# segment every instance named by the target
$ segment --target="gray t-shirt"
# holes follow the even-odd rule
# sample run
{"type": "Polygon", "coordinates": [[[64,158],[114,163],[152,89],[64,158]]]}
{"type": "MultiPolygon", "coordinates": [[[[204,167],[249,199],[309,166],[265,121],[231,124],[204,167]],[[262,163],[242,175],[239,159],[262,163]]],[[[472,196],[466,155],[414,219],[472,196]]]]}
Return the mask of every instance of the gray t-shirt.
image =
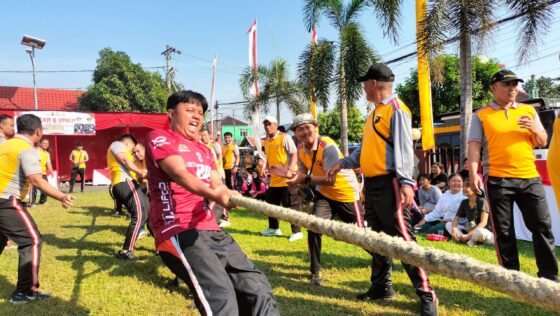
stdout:
{"type": "Polygon", "coordinates": [[[442,195],[442,193],[440,189],[434,185],[431,185],[429,191],[425,190],[422,186],[418,190],[418,194],[420,205],[421,208],[425,209],[434,208],[437,203],[442,195]]]}

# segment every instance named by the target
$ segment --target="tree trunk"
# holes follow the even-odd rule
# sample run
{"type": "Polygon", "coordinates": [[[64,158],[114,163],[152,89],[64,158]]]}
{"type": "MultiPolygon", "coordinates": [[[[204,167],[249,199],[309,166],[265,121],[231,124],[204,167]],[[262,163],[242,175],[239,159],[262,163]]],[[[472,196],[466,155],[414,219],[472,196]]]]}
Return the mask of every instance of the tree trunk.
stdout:
{"type": "Polygon", "coordinates": [[[276,103],[276,115],[279,126],[280,124],[280,107],[281,103],[277,98],[276,103]]]}
{"type": "Polygon", "coordinates": [[[341,124],[340,127],[341,149],[344,156],[348,156],[348,121],[347,117],[348,107],[346,95],[345,75],[343,50],[341,46],[339,59],[340,58],[339,68],[340,66],[339,75],[339,95],[340,105],[340,120],[341,124]]]}
{"type": "Polygon", "coordinates": [[[470,31],[467,26],[462,26],[460,38],[460,72],[461,76],[460,115],[460,157],[459,166],[462,166],[463,160],[467,157],[468,139],[468,135],[470,128],[472,117],[472,80],[473,82],[472,69],[471,42],[471,36],[470,31]]]}

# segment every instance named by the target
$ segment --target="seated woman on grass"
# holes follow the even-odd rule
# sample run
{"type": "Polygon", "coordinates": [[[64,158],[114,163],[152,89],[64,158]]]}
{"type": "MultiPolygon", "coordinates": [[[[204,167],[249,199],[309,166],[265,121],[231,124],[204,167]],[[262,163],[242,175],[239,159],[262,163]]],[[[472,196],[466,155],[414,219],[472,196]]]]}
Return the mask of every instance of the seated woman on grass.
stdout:
{"type": "Polygon", "coordinates": [[[449,177],[449,189],[441,197],[438,201],[433,211],[425,215],[423,220],[414,226],[417,232],[431,234],[436,234],[440,231],[446,229],[446,223],[451,223],[456,214],[460,204],[465,198],[462,191],[463,185],[463,181],[461,176],[457,174],[454,174],[449,177]]]}
{"type": "Polygon", "coordinates": [[[264,201],[265,200],[266,192],[267,190],[265,181],[257,176],[257,172],[253,170],[252,174],[253,180],[251,184],[249,193],[251,197],[255,198],[255,199],[264,201]]]}
{"type": "Polygon", "coordinates": [[[489,208],[486,199],[474,193],[470,187],[468,178],[465,182],[463,194],[468,198],[462,201],[456,214],[451,223],[447,223],[446,227],[454,240],[461,242],[467,242],[468,246],[472,246],[476,243],[493,243],[493,236],[489,219],[489,208]],[[466,219],[465,225],[458,224],[460,221],[466,219]]]}

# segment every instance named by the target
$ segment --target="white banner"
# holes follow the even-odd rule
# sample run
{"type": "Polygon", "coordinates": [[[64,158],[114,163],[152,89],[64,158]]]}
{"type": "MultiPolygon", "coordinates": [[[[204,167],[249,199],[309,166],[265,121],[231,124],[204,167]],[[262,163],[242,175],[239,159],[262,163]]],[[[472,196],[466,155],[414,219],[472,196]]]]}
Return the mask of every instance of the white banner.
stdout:
{"type": "Polygon", "coordinates": [[[95,135],[96,131],[95,122],[95,118],[93,113],[70,112],[54,111],[29,111],[25,112],[19,112],[18,116],[26,114],[32,114],[39,117],[42,121],[43,133],[46,135],[95,135]]]}

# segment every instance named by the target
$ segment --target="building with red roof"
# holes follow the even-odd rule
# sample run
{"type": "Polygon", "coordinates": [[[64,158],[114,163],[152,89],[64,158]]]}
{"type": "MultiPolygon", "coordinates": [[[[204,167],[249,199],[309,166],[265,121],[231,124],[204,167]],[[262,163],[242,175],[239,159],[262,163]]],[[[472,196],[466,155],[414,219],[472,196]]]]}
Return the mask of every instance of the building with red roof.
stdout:
{"type": "MultiPolygon", "coordinates": [[[[85,90],[73,90],[49,89],[37,88],[38,102],[38,110],[61,111],[68,111],[77,110],[79,106],[78,98],[87,91],[85,90]]],[[[16,87],[0,86],[0,110],[35,110],[34,101],[34,93],[33,88],[23,87],[16,87]]]]}

